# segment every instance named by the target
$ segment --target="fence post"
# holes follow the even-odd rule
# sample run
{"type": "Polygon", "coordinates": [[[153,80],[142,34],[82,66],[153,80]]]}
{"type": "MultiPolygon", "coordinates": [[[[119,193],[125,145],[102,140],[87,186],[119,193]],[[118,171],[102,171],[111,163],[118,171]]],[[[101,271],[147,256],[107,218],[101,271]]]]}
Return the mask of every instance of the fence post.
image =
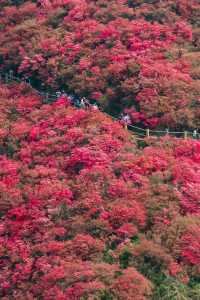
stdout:
{"type": "Polygon", "coordinates": [[[150,136],[150,130],[148,129],[146,129],[146,137],[149,138],[150,136]]]}
{"type": "Polygon", "coordinates": [[[9,74],[5,73],[5,82],[7,85],[8,81],[8,75],[9,74]]]}
{"type": "Polygon", "coordinates": [[[187,139],[188,133],[187,131],[184,131],[184,139],[187,139]]]}
{"type": "Polygon", "coordinates": [[[126,130],[128,130],[128,128],[127,124],[124,124],[125,131],[126,130]]]}
{"type": "Polygon", "coordinates": [[[9,70],[9,78],[12,82],[13,76],[13,71],[11,70],[9,70]]]}

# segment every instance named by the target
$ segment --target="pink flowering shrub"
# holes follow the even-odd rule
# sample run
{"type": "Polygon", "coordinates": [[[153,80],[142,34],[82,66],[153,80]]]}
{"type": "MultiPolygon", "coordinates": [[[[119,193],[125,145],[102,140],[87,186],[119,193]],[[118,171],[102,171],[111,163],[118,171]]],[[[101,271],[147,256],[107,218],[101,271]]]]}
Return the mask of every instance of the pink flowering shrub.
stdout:
{"type": "Polygon", "coordinates": [[[149,139],[144,150],[138,149],[135,142],[131,142],[129,133],[123,129],[121,125],[98,111],[94,113],[89,110],[78,110],[70,106],[67,99],[60,99],[52,104],[42,104],[41,99],[25,85],[1,86],[0,123],[4,133],[0,139],[0,206],[1,210],[0,221],[0,294],[2,299],[68,299],[72,300],[85,299],[130,299],[143,300],[151,298],[167,277],[186,285],[192,280],[199,277],[199,247],[198,240],[200,224],[198,219],[199,215],[198,192],[200,187],[199,170],[199,141],[165,138],[159,141],[149,139]]]}

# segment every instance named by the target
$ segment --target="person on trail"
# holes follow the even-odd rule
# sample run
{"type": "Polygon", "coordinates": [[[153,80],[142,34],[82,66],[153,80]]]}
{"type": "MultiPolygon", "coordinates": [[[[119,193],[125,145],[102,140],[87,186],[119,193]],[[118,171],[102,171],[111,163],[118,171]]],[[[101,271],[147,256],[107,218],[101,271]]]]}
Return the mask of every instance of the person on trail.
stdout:
{"type": "Polygon", "coordinates": [[[71,95],[72,94],[66,94],[66,95],[70,101],[71,105],[73,105],[73,99],[71,95]]]}
{"type": "Polygon", "coordinates": [[[194,139],[197,139],[198,137],[198,133],[196,129],[194,130],[192,135],[194,139]]]}
{"type": "Polygon", "coordinates": [[[99,110],[99,108],[97,104],[96,103],[91,106],[92,110],[97,111],[99,110]]]}
{"type": "Polygon", "coordinates": [[[124,125],[126,130],[128,127],[128,125],[132,124],[131,123],[131,119],[129,115],[127,114],[122,114],[121,119],[121,120],[124,125]]]}
{"type": "Polygon", "coordinates": [[[87,98],[86,97],[82,97],[80,100],[80,108],[82,108],[86,109],[90,107],[90,104],[87,98]]]}
{"type": "Polygon", "coordinates": [[[74,95],[73,99],[73,103],[75,107],[80,108],[81,108],[81,101],[79,97],[75,95],[74,95]]]}
{"type": "Polygon", "coordinates": [[[68,97],[68,95],[63,89],[61,92],[61,96],[66,97],[68,97]]]}
{"type": "Polygon", "coordinates": [[[71,93],[71,94],[66,95],[68,96],[70,100],[72,105],[76,107],[79,107],[79,99],[77,99],[75,95],[71,93]]]}
{"type": "Polygon", "coordinates": [[[122,118],[125,124],[126,123],[128,126],[131,122],[131,119],[129,115],[127,114],[125,114],[122,118]]]}
{"type": "Polygon", "coordinates": [[[60,98],[62,94],[60,91],[58,91],[55,93],[57,98],[60,98]]]}
{"type": "Polygon", "coordinates": [[[84,97],[80,99],[80,108],[84,108],[82,109],[86,108],[85,98],[84,97]]]}
{"type": "Polygon", "coordinates": [[[91,106],[89,101],[85,96],[84,99],[86,108],[89,108],[91,106]]]}

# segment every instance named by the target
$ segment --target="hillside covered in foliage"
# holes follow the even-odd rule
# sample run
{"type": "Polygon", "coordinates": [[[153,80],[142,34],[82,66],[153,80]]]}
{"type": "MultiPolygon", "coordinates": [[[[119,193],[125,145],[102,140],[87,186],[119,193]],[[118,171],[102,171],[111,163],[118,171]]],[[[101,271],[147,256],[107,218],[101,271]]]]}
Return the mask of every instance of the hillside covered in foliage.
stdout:
{"type": "Polygon", "coordinates": [[[52,104],[43,104],[40,98],[24,84],[11,86],[1,85],[0,90],[0,210],[1,214],[0,225],[0,295],[2,300],[15,299],[75,300],[82,299],[126,300],[167,299],[189,299],[198,300],[200,296],[199,278],[200,270],[200,206],[199,201],[200,179],[200,142],[192,140],[179,140],[166,137],[159,141],[148,141],[143,149],[139,149],[130,134],[118,123],[111,120],[99,111],[77,110],[70,105],[67,98],[62,97],[52,104]]]}
{"type": "Polygon", "coordinates": [[[9,0],[0,0],[0,75],[10,71],[14,74],[30,80],[31,84],[0,82],[0,299],[5,300],[200,300],[200,139],[176,139],[167,135],[163,138],[145,138],[139,141],[118,122],[112,120],[107,113],[117,116],[124,112],[130,116],[132,124],[145,128],[188,130],[198,129],[200,125],[200,0],[43,0],[39,1],[9,0]],[[72,105],[68,93],[97,102],[102,111],[89,108],[80,110],[72,105]],[[39,90],[48,92],[65,91],[51,104],[34,90],[31,85],[39,90]]]}
{"type": "Polygon", "coordinates": [[[35,84],[40,85],[42,81],[50,88],[63,88],[69,91],[74,91],[81,96],[86,96],[99,102],[104,109],[115,114],[124,110],[129,112],[133,123],[151,127],[169,127],[175,129],[197,128],[200,124],[200,66],[199,61],[200,33],[199,29],[200,11],[199,0],[97,0],[62,0],[16,1],[0,0],[0,54],[1,70],[7,70],[11,69],[30,77],[35,84]]]}

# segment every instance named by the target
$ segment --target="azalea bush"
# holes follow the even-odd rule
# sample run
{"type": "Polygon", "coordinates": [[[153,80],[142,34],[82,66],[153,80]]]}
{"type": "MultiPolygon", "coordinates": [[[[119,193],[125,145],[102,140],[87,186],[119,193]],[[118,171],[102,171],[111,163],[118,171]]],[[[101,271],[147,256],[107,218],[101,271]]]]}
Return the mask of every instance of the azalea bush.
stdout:
{"type": "Polygon", "coordinates": [[[192,140],[179,140],[167,137],[161,140],[147,139],[145,149],[139,149],[132,136],[118,123],[98,111],[78,110],[72,107],[68,98],[62,97],[52,104],[46,104],[27,85],[16,85],[11,86],[1,85],[0,90],[0,206],[1,210],[0,221],[0,291],[1,299],[50,299],[54,300],[103,299],[135,300],[156,299],[198,299],[200,270],[199,233],[200,229],[198,196],[200,188],[200,142],[192,140]]]}
{"type": "MultiPolygon", "coordinates": [[[[8,85],[0,83],[0,299],[5,300],[133,300],[200,300],[200,140],[174,138],[169,136],[159,139],[152,137],[139,141],[120,124],[98,110],[74,108],[67,96],[62,96],[50,104],[26,83],[8,85]]],[[[11,70],[19,76],[28,77],[32,85],[49,93],[63,90],[96,102],[107,112],[118,116],[122,112],[129,114],[132,124],[150,128],[170,128],[181,130],[198,128],[200,119],[199,50],[199,1],[115,0],[67,0],[13,1],[0,0],[0,70],[4,73],[11,70]]]]}

